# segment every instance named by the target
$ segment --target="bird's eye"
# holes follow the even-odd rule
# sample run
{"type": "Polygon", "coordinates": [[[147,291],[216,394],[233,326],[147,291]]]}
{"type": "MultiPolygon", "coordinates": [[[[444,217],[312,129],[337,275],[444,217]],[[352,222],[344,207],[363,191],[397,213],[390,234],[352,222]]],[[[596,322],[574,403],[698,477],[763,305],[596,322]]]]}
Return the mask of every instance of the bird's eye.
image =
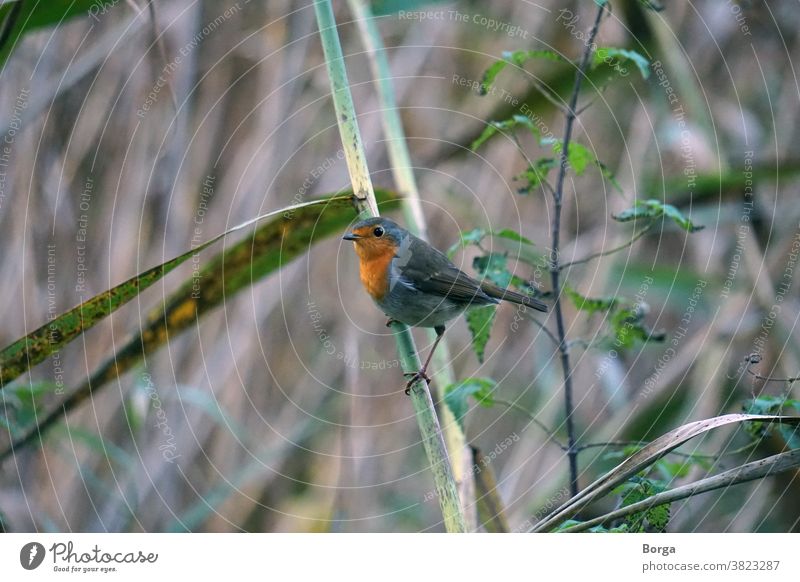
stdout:
{"type": "Polygon", "coordinates": [[[378,238],[382,237],[384,235],[385,231],[383,227],[377,226],[373,231],[374,236],[378,238]]]}

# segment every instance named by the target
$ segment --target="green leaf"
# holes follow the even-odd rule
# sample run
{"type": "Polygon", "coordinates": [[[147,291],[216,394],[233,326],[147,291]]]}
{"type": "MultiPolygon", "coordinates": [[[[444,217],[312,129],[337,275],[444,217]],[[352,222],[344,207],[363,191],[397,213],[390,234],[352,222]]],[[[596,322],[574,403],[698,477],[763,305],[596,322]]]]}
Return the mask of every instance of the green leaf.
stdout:
{"type": "MultiPolygon", "coordinates": [[[[569,150],[567,155],[567,159],[570,166],[577,175],[582,175],[590,163],[596,163],[597,161],[595,157],[587,147],[577,142],[571,142],[569,145],[569,150]]],[[[553,153],[561,154],[563,140],[550,138],[546,138],[540,142],[544,145],[551,144],[553,153]]]]}
{"type": "Polygon", "coordinates": [[[649,309],[647,305],[643,303],[632,305],[625,299],[619,297],[587,298],[571,288],[564,286],[564,292],[578,310],[588,313],[589,315],[600,312],[609,314],[606,321],[611,331],[611,338],[606,340],[603,344],[609,343],[608,348],[623,349],[633,347],[637,341],[645,342],[652,341],[659,342],[665,340],[665,334],[654,332],[645,325],[644,319],[649,309]]]}
{"type": "Polygon", "coordinates": [[[35,422],[44,408],[44,400],[47,394],[51,393],[58,387],[54,382],[34,382],[17,386],[13,386],[0,394],[0,398],[5,414],[0,417],[0,423],[14,434],[21,432],[21,428],[35,422]]]}
{"type": "Polygon", "coordinates": [[[545,59],[553,61],[566,61],[561,55],[549,50],[520,50],[516,51],[508,51],[504,52],[501,59],[494,62],[484,73],[481,85],[481,95],[487,94],[493,85],[498,74],[508,66],[506,65],[513,64],[521,68],[528,60],[535,59],[545,59]]]}
{"type": "Polygon", "coordinates": [[[496,285],[504,289],[508,288],[512,284],[513,274],[507,269],[507,259],[506,255],[498,253],[489,253],[491,254],[475,257],[473,260],[473,267],[482,277],[487,279],[496,285]]]}
{"type": "Polygon", "coordinates": [[[574,142],[569,145],[568,160],[570,165],[577,175],[582,175],[589,164],[595,162],[595,158],[588,148],[577,142],[574,142]]]}
{"type": "MultiPolygon", "coordinates": [[[[644,79],[649,78],[650,72],[649,68],[650,64],[648,60],[636,51],[632,50],[610,47],[603,47],[597,49],[593,55],[593,61],[592,66],[595,67],[604,63],[621,73],[620,62],[631,62],[638,68],[640,73],[644,79]]],[[[627,74],[626,71],[623,76],[627,74]]]]}
{"type": "Polygon", "coordinates": [[[517,189],[519,194],[528,194],[533,190],[541,186],[543,182],[547,179],[547,175],[551,169],[556,168],[558,163],[554,158],[547,157],[537,159],[534,163],[529,165],[525,171],[514,177],[514,180],[524,181],[526,185],[517,189]]]}
{"type": "Polygon", "coordinates": [[[626,222],[638,219],[653,219],[665,216],[671,219],[682,228],[688,232],[697,232],[705,227],[701,225],[696,225],[689,219],[682,214],[677,208],[673,206],[654,199],[644,200],[637,200],[633,207],[625,210],[617,215],[611,217],[620,222],[626,222]]]}
{"type": "Polygon", "coordinates": [[[595,160],[595,163],[598,167],[604,179],[606,179],[612,186],[616,190],[620,193],[623,193],[623,189],[617,180],[613,172],[602,162],[598,160],[595,160]]]}
{"type": "Polygon", "coordinates": [[[528,129],[536,136],[540,136],[539,130],[530,118],[524,115],[515,115],[510,118],[503,121],[495,121],[489,122],[481,134],[470,146],[471,150],[475,151],[491,138],[499,132],[509,132],[521,127],[528,129]]]}
{"type": "MultiPolygon", "coordinates": [[[[648,531],[664,532],[669,522],[670,512],[669,504],[665,504],[640,512],[632,514],[625,519],[629,531],[642,533],[648,531]]],[[[634,477],[623,487],[627,490],[622,497],[621,503],[623,507],[637,503],[666,490],[664,485],[656,481],[642,477],[634,477]]]]}
{"type": "Polygon", "coordinates": [[[617,348],[626,349],[634,346],[637,341],[646,342],[650,341],[657,342],[663,342],[667,336],[662,332],[654,332],[643,323],[645,316],[649,310],[648,306],[643,303],[634,305],[620,308],[610,315],[609,321],[614,337],[614,344],[617,348]]]}
{"type": "Polygon", "coordinates": [[[502,238],[529,245],[535,245],[532,241],[515,231],[511,229],[506,228],[499,231],[495,231],[490,234],[494,237],[502,238]]]}
{"type": "Polygon", "coordinates": [[[316,231],[297,228],[305,225],[304,217],[313,217],[320,222],[320,215],[328,208],[328,216],[335,216],[337,228],[345,228],[352,217],[352,194],[345,194],[299,204],[265,214],[235,227],[186,252],[171,260],[150,269],[90,299],[57,317],[0,351],[0,389],[79,336],[196,254],[232,233],[242,230],[267,217],[282,215],[282,219],[268,224],[264,232],[271,235],[269,253],[259,257],[254,254],[260,250],[254,244],[252,235],[245,240],[243,249],[224,265],[225,275],[207,276],[208,267],[200,271],[198,279],[191,279],[182,287],[190,297],[176,312],[194,322],[196,309],[208,289],[219,290],[223,284],[228,289],[250,285],[256,280],[256,271],[260,263],[267,262],[271,269],[279,267],[288,255],[294,256],[307,249],[311,233],[321,236],[321,223],[316,231]],[[241,272],[235,271],[233,261],[241,257],[246,261],[241,272]],[[279,230],[275,236],[276,223],[285,225],[285,230],[279,230]],[[200,292],[195,293],[198,281],[202,281],[200,292]]]}
{"type": "Polygon", "coordinates": [[[73,0],[19,1],[4,3],[0,8],[0,31],[5,31],[6,23],[11,26],[4,44],[0,49],[0,66],[4,63],[24,35],[37,29],[58,25],[72,18],[79,16],[91,18],[91,23],[99,19],[115,5],[119,3],[110,0],[103,2],[96,0],[73,0]]]}
{"type": "Polygon", "coordinates": [[[583,522],[574,519],[570,519],[565,521],[551,531],[558,532],[569,527],[571,527],[583,523],[583,522]]]}
{"type": "Polygon", "coordinates": [[[583,311],[592,314],[599,312],[606,312],[611,310],[618,306],[620,301],[617,297],[595,298],[587,298],[571,288],[564,286],[564,292],[570,299],[578,311],[583,311]]]}
{"type": "Polygon", "coordinates": [[[472,346],[477,358],[481,364],[484,360],[485,348],[490,337],[491,330],[496,314],[496,308],[493,304],[488,306],[476,307],[469,309],[466,314],[467,324],[472,337],[472,346]]]}
{"type": "MultiPolygon", "coordinates": [[[[746,400],[743,404],[743,411],[752,414],[786,414],[794,412],[800,412],[800,400],[791,399],[784,395],[776,396],[762,395],[750,400],[746,400]]],[[[800,449],[800,432],[797,427],[778,425],[777,430],[790,449],[800,449]]],[[[754,439],[759,440],[771,435],[776,428],[774,425],[757,422],[750,422],[745,425],[745,429],[754,439]]]]}
{"type": "Polygon", "coordinates": [[[447,257],[452,258],[457,251],[471,245],[480,245],[486,236],[490,236],[514,241],[533,246],[534,243],[522,235],[511,229],[502,229],[498,231],[490,231],[480,228],[476,228],[468,231],[461,231],[459,241],[450,246],[447,251],[447,257]]]}
{"type": "MultiPolygon", "coordinates": [[[[260,226],[243,240],[229,246],[215,256],[201,268],[197,276],[188,279],[162,303],[148,314],[145,321],[129,339],[99,365],[97,369],[43,418],[39,417],[33,429],[27,428],[20,443],[28,444],[63,418],[64,413],[75,409],[94,396],[112,380],[133,368],[144,356],[154,352],[186,330],[195,328],[203,317],[238,293],[246,289],[308,251],[310,246],[335,233],[339,234],[351,223],[354,216],[351,191],[328,196],[320,200],[293,206],[282,214],[260,226]]],[[[399,198],[395,192],[375,188],[379,207],[385,211],[398,208],[399,198]]],[[[0,460],[10,453],[10,447],[0,452],[0,460]]]]}
{"type": "Polygon", "coordinates": [[[688,232],[694,232],[703,229],[705,226],[694,226],[692,222],[687,218],[675,207],[668,204],[664,204],[663,207],[665,215],[674,221],[685,230],[688,232]]]}
{"type": "Polygon", "coordinates": [[[496,382],[488,378],[468,378],[460,382],[448,385],[444,391],[444,400],[463,430],[464,426],[463,419],[469,409],[468,398],[473,397],[479,405],[489,408],[494,405],[493,392],[496,387],[496,382]]]}
{"type": "Polygon", "coordinates": [[[487,231],[480,228],[476,228],[469,231],[462,231],[458,242],[450,246],[447,252],[447,255],[450,259],[459,250],[473,244],[478,245],[486,237],[487,231]]]}
{"type": "MultiPolygon", "coordinates": [[[[63,437],[62,442],[71,442],[82,443],[91,451],[106,462],[113,462],[123,467],[131,468],[134,461],[133,455],[114,443],[107,435],[97,434],[85,429],[78,427],[64,425],[58,429],[63,432],[63,437]]],[[[72,448],[68,453],[73,454],[72,448]]]]}

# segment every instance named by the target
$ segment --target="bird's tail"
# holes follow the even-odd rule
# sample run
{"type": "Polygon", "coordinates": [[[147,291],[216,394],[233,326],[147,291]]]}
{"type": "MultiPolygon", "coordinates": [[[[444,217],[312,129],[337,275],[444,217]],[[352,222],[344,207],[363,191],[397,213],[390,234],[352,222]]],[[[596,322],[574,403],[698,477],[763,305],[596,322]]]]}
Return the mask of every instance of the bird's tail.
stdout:
{"type": "Polygon", "coordinates": [[[533,297],[525,295],[506,289],[501,288],[483,281],[481,288],[487,295],[494,298],[511,302],[517,304],[526,306],[536,310],[544,312],[548,311],[547,305],[543,302],[533,297]]]}

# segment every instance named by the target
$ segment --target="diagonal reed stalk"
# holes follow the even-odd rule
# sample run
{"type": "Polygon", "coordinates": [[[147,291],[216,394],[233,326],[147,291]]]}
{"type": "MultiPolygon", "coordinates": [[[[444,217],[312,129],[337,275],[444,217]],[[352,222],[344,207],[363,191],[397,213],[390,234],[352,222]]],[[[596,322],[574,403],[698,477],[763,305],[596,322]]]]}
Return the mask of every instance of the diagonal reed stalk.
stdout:
{"type": "MultiPolygon", "coordinates": [[[[399,112],[388,59],[378,26],[369,4],[364,0],[349,0],[349,6],[355,17],[369,61],[379,101],[384,134],[386,138],[388,155],[394,181],[402,197],[402,208],[406,226],[413,234],[428,241],[426,221],[402,122],[399,112]]],[[[474,501],[475,483],[471,450],[465,434],[452,412],[446,405],[438,408],[442,419],[442,428],[468,529],[473,532],[477,527],[477,516],[474,501]]],[[[456,381],[452,367],[449,347],[445,338],[441,340],[434,354],[434,369],[433,380],[440,391],[456,381]]],[[[429,343],[433,343],[437,337],[433,329],[426,329],[429,343]]]]}
{"type": "MultiPolygon", "coordinates": [[[[330,0],[315,0],[315,10],[332,90],[332,96],[348,169],[353,187],[355,204],[362,216],[378,216],[378,210],[366,161],[366,155],[360,136],[335,19],[330,0]]],[[[411,386],[410,395],[420,429],[424,448],[432,470],[445,527],[448,532],[466,532],[466,526],[455,480],[429,389],[425,381],[419,380],[411,386]]],[[[410,331],[406,325],[396,322],[391,325],[395,331],[398,354],[404,373],[414,373],[422,366],[410,331]]]]}

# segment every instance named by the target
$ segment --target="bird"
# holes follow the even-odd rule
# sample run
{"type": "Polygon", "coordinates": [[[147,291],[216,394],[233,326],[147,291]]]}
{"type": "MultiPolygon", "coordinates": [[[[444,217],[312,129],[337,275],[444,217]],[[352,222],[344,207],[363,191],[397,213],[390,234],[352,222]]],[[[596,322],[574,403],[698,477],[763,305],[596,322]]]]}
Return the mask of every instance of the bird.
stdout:
{"type": "Polygon", "coordinates": [[[547,305],[538,299],[499,287],[486,280],[477,280],[458,269],[446,255],[390,219],[383,217],[374,217],[358,221],[342,238],[353,242],[359,261],[360,281],[377,306],[389,317],[388,326],[397,321],[413,327],[433,328],[437,335],[428,356],[420,370],[410,375],[405,391],[408,395],[411,387],[421,379],[430,382],[427,371],[432,357],[445,332],[447,323],[472,307],[498,304],[504,300],[543,312],[547,312],[547,305]]]}

